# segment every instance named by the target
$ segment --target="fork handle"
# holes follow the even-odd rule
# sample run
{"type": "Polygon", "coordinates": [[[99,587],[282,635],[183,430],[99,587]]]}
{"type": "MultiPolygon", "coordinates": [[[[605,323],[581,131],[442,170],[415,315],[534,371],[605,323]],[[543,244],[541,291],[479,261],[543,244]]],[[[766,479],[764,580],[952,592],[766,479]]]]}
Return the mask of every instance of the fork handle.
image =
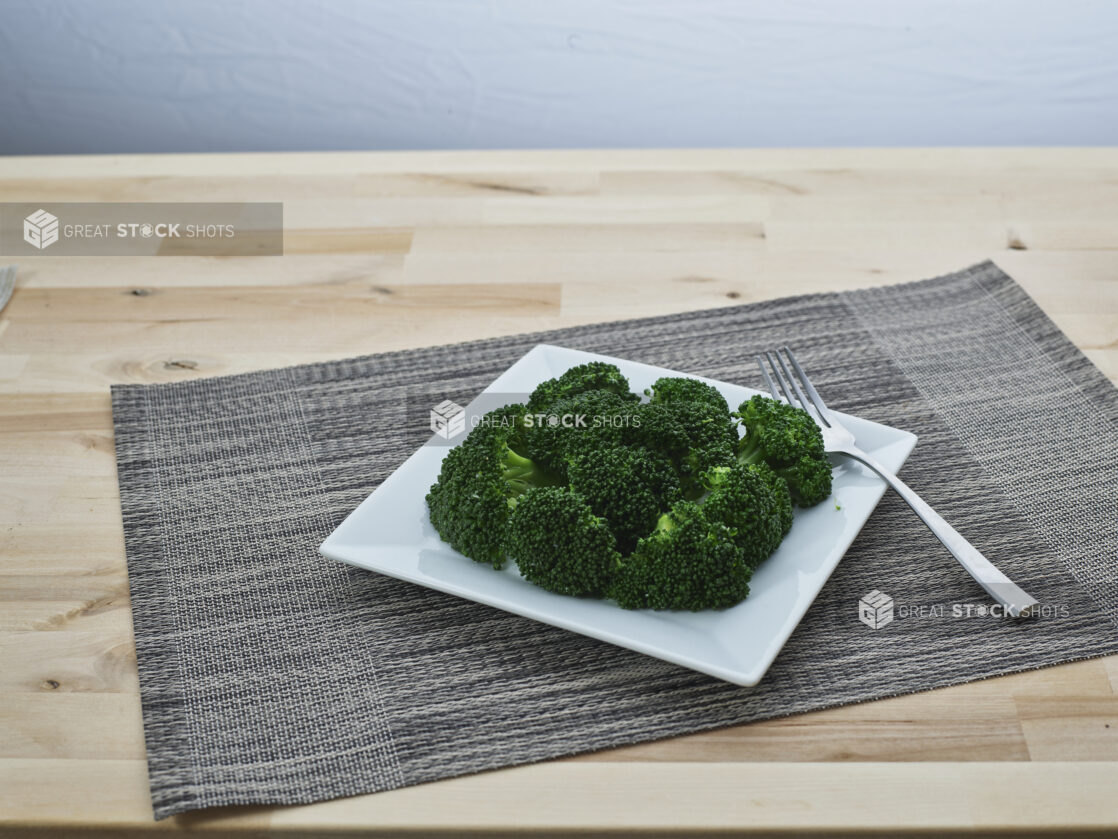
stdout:
{"type": "Polygon", "coordinates": [[[1011,616],[1029,616],[1039,603],[1014,583],[939,515],[923,499],[898,477],[864,451],[855,447],[842,449],[838,451],[862,463],[880,475],[906,502],[948,550],[986,592],[996,601],[1005,607],[1011,616]]]}

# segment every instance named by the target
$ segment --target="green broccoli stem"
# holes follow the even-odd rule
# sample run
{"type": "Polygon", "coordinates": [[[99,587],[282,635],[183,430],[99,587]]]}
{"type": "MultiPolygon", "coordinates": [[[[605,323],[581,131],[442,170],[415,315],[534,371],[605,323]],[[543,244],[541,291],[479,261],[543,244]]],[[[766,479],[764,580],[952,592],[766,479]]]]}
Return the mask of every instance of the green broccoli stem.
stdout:
{"type": "Polygon", "coordinates": [[[557,478],[530,459],[522,456],[506,446],[501,458],[502,475],[507,485],[509,495],[514,498],[522,494],[532,487],[556,486],[559,482],[557,478]]]}
{"type": "Polygon", "coordinates": [[[744,465],[756,464],[764,461],[763,452],[759,444],[754,440],[752,442],[748,435],[740,441],[737,457],[738,462],[744,465]]]}
{"type": "Polygon", "coordinates": [[[708,493],[713,491],[725,485],[732,471],[730,467],[718,466],[710,469],[705,472],[702,477],[702,483],[704,490],[708,493]]]}
{"type": "Polygon", "coordinates": [[[666,534],[676,529],[678,525],[670,511],[661,515],[658,520],[656,528],[654,532],[660,534],[666,534]]]}

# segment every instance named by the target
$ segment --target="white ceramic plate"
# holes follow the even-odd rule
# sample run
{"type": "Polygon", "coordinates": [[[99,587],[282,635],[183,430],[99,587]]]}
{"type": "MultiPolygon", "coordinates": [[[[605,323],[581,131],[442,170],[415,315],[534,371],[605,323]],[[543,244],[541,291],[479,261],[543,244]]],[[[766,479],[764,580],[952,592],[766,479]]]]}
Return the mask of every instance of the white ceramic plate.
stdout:
{"type": "MultiPolygon", "coordinates": [[[[847,460],[835,460],[833,497],[814,507],[796,510],[794,526],[777,551],[759,567],[751,581],[751,595],[742,603],[725,611],[694,613],[623,610],[610,601],[574,598],[548,592],[522,579],[511,562],[502,572],[465,558],[441,541],[429,521],[424,496],[437,477],[448,446],[433,437],[365,499],[319,547],[324,556],[594,637],[741,685],[755,685],[763,676],[884,493],[885,483],[860,465],[847,460]]],[[[634,392],[641,392],[662,376],[686,374],[644,364],[547,345],[538,345],[500,376],[466,411],[490,394],[529,394],[537,384],[586,361],[599,360],[615,363],[629,379],[634,392]]],[[[897,472],[916,443],[914,434],[846,415],[840,415],[863,447],[887,467],[897,472]]],[[[731,384],[704,379],[719,389],[733,408],[757,391],[731,384]]]]}

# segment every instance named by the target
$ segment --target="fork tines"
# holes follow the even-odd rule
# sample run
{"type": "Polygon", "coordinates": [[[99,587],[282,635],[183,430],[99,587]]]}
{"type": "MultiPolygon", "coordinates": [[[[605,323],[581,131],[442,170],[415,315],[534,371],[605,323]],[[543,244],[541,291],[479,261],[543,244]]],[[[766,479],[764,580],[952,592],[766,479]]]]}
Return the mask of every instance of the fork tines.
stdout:
{"type": "Polygon", "coordinates": [[[807,411],[815,417],[817,421],[826,426],[831,426],[829,411],[790,348],[783,346],[773,351],[766,350],[755,358],[773,399],[783,399],[792,405],[807,411]]]}

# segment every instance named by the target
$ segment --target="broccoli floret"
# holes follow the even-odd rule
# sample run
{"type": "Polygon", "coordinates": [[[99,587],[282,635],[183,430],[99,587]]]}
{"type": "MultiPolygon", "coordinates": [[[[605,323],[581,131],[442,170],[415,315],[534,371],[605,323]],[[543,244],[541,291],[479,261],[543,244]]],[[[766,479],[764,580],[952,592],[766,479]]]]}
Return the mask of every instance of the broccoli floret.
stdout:
{"type": "Polygon", "coordinates": [[[781,526],[781,540],[791,529],[794,520],[793,505],[787,482],[773,471],[765,462],[750,465],[754,473],[768,482],[773,493],[781,526]]]}
{"type": "Polygon", "coordinates": [[[636,550],[622,562],[617,578],[608,593],[622,608],[696,611],[727,608],[740,602],[748,595],[751,571],[734,539],[734,532],[722,523],[710,521],[696,503],[684,501],[676,504],[660,518],[656,530],[638,543],[636,550]]]}
{"type": "Polygon", "coordinates": [[[527,411],[522,436],[525,454],[565,480],[568,460],[575,451],[614,445],[622,441],[626,423],[622,421],[615,422],[614,418],[625,419],[625,414],[636,409],[634,405],[611,391],[595,390],[558,398],[541,412],[527,411]]]}
{"type": "Polygon", "coordinates": [[[786,482],[792,500],[797,506],[804,507],[814,506],[830,496],[832,489],[832,469],[827,459],[819,460],[806,456],[786,467],[777,467],[772,470],[786,482]]]}
{"type": "Polygon", "coordinates": [[[546,381],[537,386],[529,398],[528,405],[529,412],[547,411],[557,399],[573,396],[590,391],[608,391],[628,402],[639,402],[639,396],[631,392],[628,380],[615,365],[603,362],[589,362],[569,369],[560,376],[546,381]]]}
{"type": "MultiPolygon", "coordinates": [[[[723,400],[720,406],[712,400],[698,402],[654,401],[638,406],[635,413],[636,425],[623,435],[623,441],[630,445],[638,445],[667,456],[673,462],[680,477],[685,497],[693,500],[703,493],[701,475],[709,469],[718,466],[728,466],[734,463],[738,437],[733,419],[723,400]]],[[[688,381],[676,379],[661,379],[660,382],[688,381]]],[[[714,391],[720,400],[721,395],[714,391]]]]}
{"type": "Polygon", "coordinates": [[[688,437],[689,445],[687,453],[679,465],[681,479],[686,498],[695,499],[703,493],[702,475],[713,467],[734,465],[738,438],[729,413],[709,403],[674,404],[674,409],[688,437]]]}
{"type": "Polygon", "coordinates": [[[742,403],[735,415],[741,420],[746,432],[738,447],[738,460],[742,463],[757,463],[763,461],[787,482],[792,500],[801,507],[812,506],[829,496],[831,491],[831,468],[824,451],[822,437],[819,427],[807,412],[775,400],[757,395],[742,403]]]}
{"type": "Polygon", "coordinates": [[[703,511],[710,520],[724,524],[735,532],[734,538],[749,566],[754,569],[777,548],[785,535],[785,517],[791,519],[791,505],[784,481],[778,479],[766,465],[747,465],[739,464],[732,467],[717,467],[704,474],[703,479],[709,493],[701,501],[703,511]]]}
{"type": "Polygon", "coordinates": [[[667,456],[677,464],[681,462],[691,447],[691,440],[686,426],[681,420],[679,406],[650,402],[636,405],[631,409],[634,420],[623,432],[622,439],[625,444],[640,446],[667,456]]]}
{"type": "Polygon", "coordinates": [[[486,415],[461,443],[449,451],[443,461],[438,479],[426,497],[431,522],[442,539],[469,558],[501,568],[505,561],[503,543],[509,514],[518,497],[532,487],[557,484],[557,477],[509,447],[517,437],[524,406],[494,410],[486,415]]]}
{"type": "Polygon", "coordinates": [[[571,489],[584,497],[594,513],[607,521],[617,540],[619,550],[625,555],[634,548],[638,539],[652,532],[661,513],[682,496],[679,481],[671,461],[665,456],[642,448],[610,445],[584,447],[570,457],[567,473],[571,489]]]}
{"type": "Polygon", "coordinates": [[[663,403],[708,404],[729,416],[729,406],[724,396],[713,386],[693,378],[679,377],[661,377],[645,393],[650,396],[652,403],[663,403]]]}
{"type": "Polygon", "coordinates": [[[747,430],[742,442],[741,457],[753,462],[763,459],[768,463],[789,464],[806,455],[824,459],[823,439],[819,427],[806,411],[758,394],[743,402],[734,416],[738,417],[747,430]]]}
{"type": "Polygon", "coordinates": [[[552,592],[576,596],[601,595],[609,585],[620,564],[614,536],[604,520],[595,515],[581,496],[566,487],[532,488],[522,496],[509,517],[506,544],[508,553],[516,562],[520,572],[526,579],[552,592]]]}

